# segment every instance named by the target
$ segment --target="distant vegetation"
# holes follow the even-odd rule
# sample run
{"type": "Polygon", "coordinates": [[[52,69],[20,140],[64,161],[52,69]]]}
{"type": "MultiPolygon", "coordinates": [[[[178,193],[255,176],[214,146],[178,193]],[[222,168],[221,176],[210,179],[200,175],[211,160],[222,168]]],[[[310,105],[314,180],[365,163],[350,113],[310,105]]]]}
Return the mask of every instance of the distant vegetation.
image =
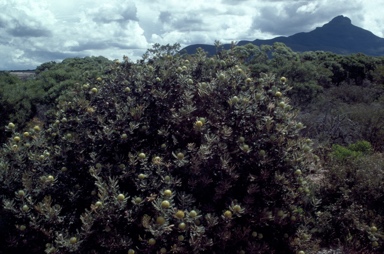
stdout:
{"type": "Polygon", "coordinates": [[[105,72],[113,62],[103,57],[87,57],[85,58],[74,58],[66,59],[59,63],[53,62],[44,63],[36,68],[35,74],[32,78],[25,80],[21,79],[9,72],[0,72],[0,122],[1,130],[4,131],[4,126],[9,122],[13,122],[23,128],[33,117],[44,121],[50,114],[55,107],[57,101],[56,100],[77,83],[86,83],[105,73],[105,72]]]}
{"type": "MultiPolygon", "coordinates": [[[[283,43],[295,51],[301,52],[316,51],[328,51],[343,55],[347,55],[357,53],[363,53],[370,56],[380,56],[384,55],[384,38],[381,38],[362,28],[353,25],[350,19],[341,15],[334,18],[329,22],[320,27],[308,32],[301,32],[287,37],[283,36],[279,36],[271,39],[262,40],[258,39],[251,41],[238,41],[236,45],[243,46],[249,43],[259,46],[266,45],[272,45],[277,42],[279,43],[283,43]]],[[[216,49],[214,45],[200,44],[194,44],[186,47],[182,50],[191,54],[195,53],[197,48],[201,47],[205,51],[211,56],[216,53],[216,49]]],[[[228,49],[232,46],[229,44],[224,44],[223,48],[228,49]]]]}
{"type": "MultiPolygon", "coordinates": [[[[286,76],[293,88],[288,94],[292,104],[300,110],[299,116],[306,126],[302,134],[317,140],[322,143],[337,144],[347,144],[361,140],[368,140],[377,151],[382,151],[384,147],[384,57],[371,57],[363,54],[343,55],[320,51],[299,53],[293,51],[282,43],[276,43],[272,46],[264,45],[260,47],[250,44],[233,48],[234,53],[250,71],[253,77],[259,78],[261,73],[272,73],[278,76],[286,76]]],[[[77,83],[87,83],[108,71],[113,62],[103,57],[67,58],[60,63],[50,62],[43,64],[35,69],[36,76],[28,80],[21,80],[7,72],[0,73],[0,126],[4,126],[7,122],[11,121],[23,126],[35,116],[43,120],[54,106],[58,98],[77,83]]],[[[217,44],[218,53],[221,49],[221,44],[217,44]]]]}
{"type": "Polygon", "coordinates": [[[343,55],[320,51],[298,53],[281,43],[259,46],[248,44],[223,50],[221,43],[215,42],[217,54],[211,57],[201,50],[192,56],[179,54],[179,45],[153,45],[138,63],[111,61],[103,57],[70,58],[59,63],[49,62],[37,67],[34,78],[22,80],[7,72],[0,73],[0,127],[2,131],[0,157],[0,200],[4,203],[0,213],[0,254],[2,249],[11,253],[29,251],[52,253],[167,253],[226,253],[314,253],[321,248],[340,247],[347,253],[384,253],[384,155],[384,57],[370,57],[363,54],[343,55]]]}

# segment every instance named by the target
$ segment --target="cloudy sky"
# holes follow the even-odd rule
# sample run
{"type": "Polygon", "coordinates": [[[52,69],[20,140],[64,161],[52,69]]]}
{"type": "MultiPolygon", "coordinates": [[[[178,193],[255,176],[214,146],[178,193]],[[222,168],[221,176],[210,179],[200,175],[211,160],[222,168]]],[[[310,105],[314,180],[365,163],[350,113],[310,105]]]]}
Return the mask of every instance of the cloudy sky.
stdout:
{"type": "Polygon", "coordinates": [[[287,36],[300,32],[307,32],[330,21],[334,16],[343,15],[349,17],[355,25],[371,31],[377,36],[384,37],[384,21],[382,13],[383,0],[220,0],[64,0],[0,0],[0,70],[32,69],[44,62],[61,60],[68,57],[104,56],[112,60],[121,59],[125,55],[134,61],[140,58],[147,48],[155,43],[166,44],[173,44],[177,42],[184,46],[198,43],[213,44],[216,39],[224,43],[241,40],[267,39],[282,35],[287,36]]]}

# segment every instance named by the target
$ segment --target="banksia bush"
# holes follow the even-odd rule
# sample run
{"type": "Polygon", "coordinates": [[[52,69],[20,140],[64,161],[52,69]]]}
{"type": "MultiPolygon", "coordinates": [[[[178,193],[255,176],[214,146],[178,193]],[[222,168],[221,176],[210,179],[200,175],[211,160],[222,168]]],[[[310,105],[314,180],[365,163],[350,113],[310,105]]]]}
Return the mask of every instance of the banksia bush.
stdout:
{"type": "Polygon", "coordinates": [[[296,114],[285,95],[289,87],[288,82],[281,82],[280,77],[264,74],[259,79],[250,78],[246,67],[242,66],[230,51],[211,58],[201,51],[192,56],[169,55],[163,47],[149,51],[137,65],[126,61],[115,65],[106,75],[90,84],[79,84],[59,102],[54,119],[43,126],[18,132],[18,128],[8,128],[10,138],[1,151],[1,197],[3,204],[3,213],[9,217],[10,237],[6,239],[5,249],[10,251],[32,249],[49,253],[285,253],[315,250],[317,245],[309,232],[313,225],[310,215],[315,200],[305,175],[318,166],[309,140],[300,138],[299,133],[303,126],[295,118],[296,114]]]}

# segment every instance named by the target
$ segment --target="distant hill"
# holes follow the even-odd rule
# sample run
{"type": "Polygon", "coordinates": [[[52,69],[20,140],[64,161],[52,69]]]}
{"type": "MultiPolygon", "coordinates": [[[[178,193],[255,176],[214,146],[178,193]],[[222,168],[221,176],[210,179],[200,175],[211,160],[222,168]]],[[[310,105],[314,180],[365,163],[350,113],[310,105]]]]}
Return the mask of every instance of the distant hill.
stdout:
{"type": "MultiPolygon", "coordinates": [[[[384,56],[384,38],[380,38],[369,31],[353,25],[348,17],[347,18],[341,15],[334,18],[328,23],[309,32],[302,32],[286,37],[278,37],[266,40],[261,40],[257,39],[253,41],[239,41],[237,45],[241,46],[250,43],[260,46],[261,45],[271,45],[276,42],[282,42],[293,50],[298,52],[311,51],[328,51],[340,54],[344,54],[361,53],[372,56],[384,56]]],[[[213,45],[199,44],[195,44],[186,47],[181,50],[191,54],[195,53],[197,48],[201,47],[211,55],[215,54],[216,49],[213,45]]],[[[230,49],[230,44],[225,44],[224,49],[230,49]]]]}

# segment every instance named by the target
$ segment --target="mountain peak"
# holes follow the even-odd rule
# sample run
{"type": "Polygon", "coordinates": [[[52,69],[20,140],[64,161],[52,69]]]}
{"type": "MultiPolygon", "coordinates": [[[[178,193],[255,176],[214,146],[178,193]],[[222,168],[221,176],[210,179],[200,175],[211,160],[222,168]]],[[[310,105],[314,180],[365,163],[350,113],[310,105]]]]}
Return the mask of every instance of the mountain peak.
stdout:
{"type": "MultiPolygon", "coordinates": [[[[286,37],[282,36],[266,40],[261,40],[257,39],[253,41],[239,41],[239,46],[251,43],[258,46],[263,45],[272,45],[276,42],[282,42],[293,50],[301,52],[308,51],[327,51],[342,54],[362,53],[367,55],[376,56],[384,56],[384,38],[381,38],[375,35],[371,32],[362,28],[352,25],[351,19],[342,15],[340,15],[335,17],[330,21],[322,26],[315,29],[309,32],[302,32],[286,37]]],[[[197,48],[201,47],[212,55],[216,53],[216,48],[212,45],[207,45],[195,44],[184,48],[186,52],[191,54],[195,53],[197,48]]],[[[223,48],[228,49],[232,46],[226,43],[223,48]]]]}
{"type": "Polygon", "coordinates": [[[342,16],[344,15],[340,15],[336,17],[331,20],[328,24],[337,25],[350,25],[352,24],[351,20],[347,17],[342,16]]]}

